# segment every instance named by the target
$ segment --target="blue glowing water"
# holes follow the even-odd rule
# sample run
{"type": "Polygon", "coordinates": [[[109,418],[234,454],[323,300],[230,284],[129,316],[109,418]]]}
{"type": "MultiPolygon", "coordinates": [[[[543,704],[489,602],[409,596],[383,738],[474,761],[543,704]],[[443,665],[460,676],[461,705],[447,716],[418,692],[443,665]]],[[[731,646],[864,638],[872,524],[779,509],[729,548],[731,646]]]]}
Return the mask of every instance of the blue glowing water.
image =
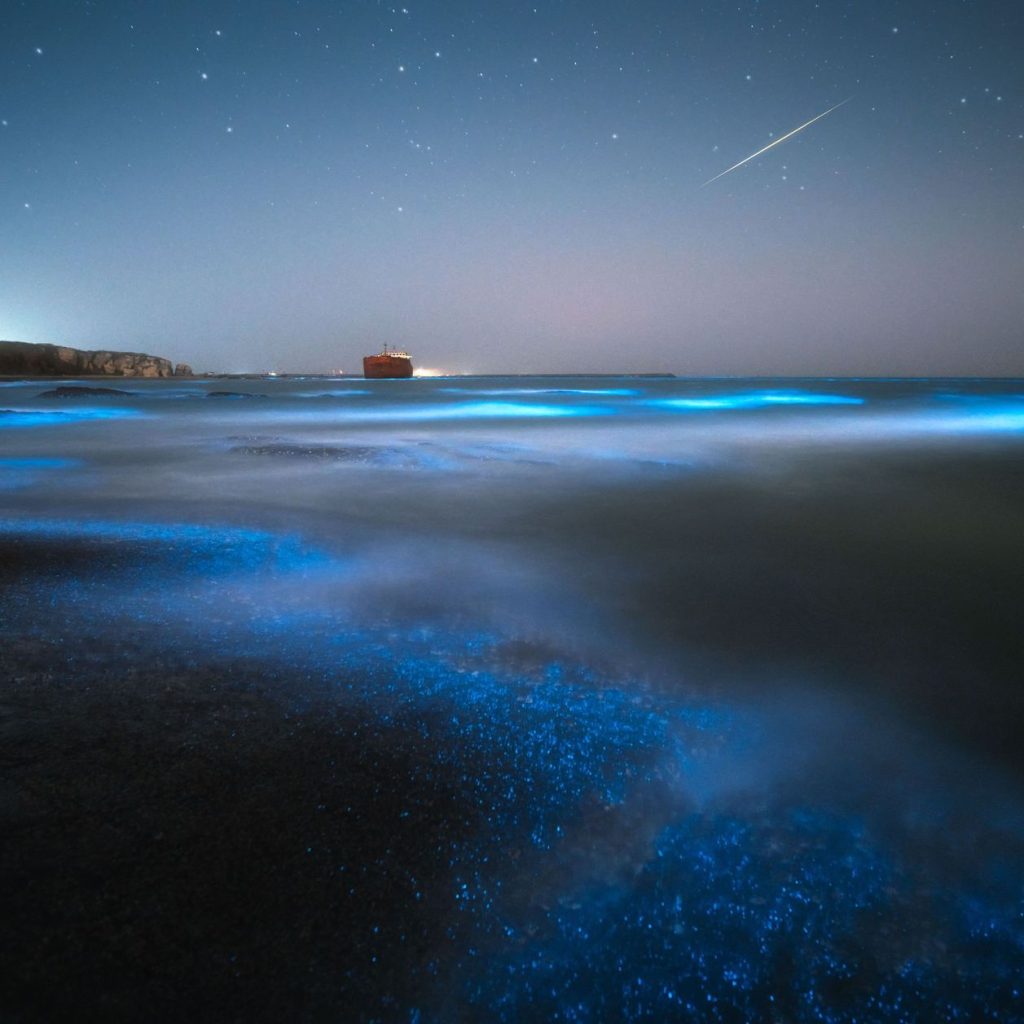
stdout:
{"type": "Polygon", "coordinates": [[[145,414],[139,410],[124,408],[77,408],[57,411],[38,409],[7,408],[0,410],[0,429],[8,429],[42,427],[57,425],[71,425],[88,421],[137,418],[145,414]]]}
{"type": "Polygon", "coordinates": [[[44,472],[67,469],[81,465],[80,460],[42,457],[30,458],[10,458],[0,456],[0,490],[11,489],[27,486],[35,481],[44,472]]]}
{"type": "Polygon", "coordinates": [[[322,900],[358,900],[363,886],[377,894],[338,940],[342,958],[316,980],[340,1014],[411,1020],[1020,1020],[1024,1015],[1024,773],[1016,758],[1022,580],[1024,388],[1019,382],[563,380],[245,381],[236,386],[268,399],[224,404],[204,396],[225,382],[128,383],[133,396],[48,413],[29,382],[5,389],[4,403],[27,429],[6,436],[0,472],[20,481],[2,491],[0,539],[15,568],[4,622],[9,636],[54,644],[67,685],[101,689],[112,665],[175,657],[244,677],[258,665],[288,722],[307,723],[326,699],[338,715],[337,756],[371,741],[403,753],[402,769],[361,776],[348,808],[324,804],[355,832],[383,836],[355,860],[322,829],[297,824],[293,844],[338,880],[322,900]],[[407,982],[400,992],[373,985],[378,969],[397,961],[407,982]],[[329,387],[353,387],[342,404],[320,401],[329,387]],[[427,939],[411,941],[421,905],[427,939]]]}

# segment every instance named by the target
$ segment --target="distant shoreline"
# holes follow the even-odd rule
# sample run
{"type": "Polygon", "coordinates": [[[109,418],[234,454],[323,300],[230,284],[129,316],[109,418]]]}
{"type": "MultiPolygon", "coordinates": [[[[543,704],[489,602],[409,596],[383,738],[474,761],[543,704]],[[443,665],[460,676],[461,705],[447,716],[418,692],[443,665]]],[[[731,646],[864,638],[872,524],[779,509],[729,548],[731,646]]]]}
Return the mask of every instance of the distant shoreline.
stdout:
{"type": "MultiPolygon", "coordinates": [[[[195,373],[190,376],[178,375],[173,377],[149,378],[132,375],[94,374],[63,374],[55,375],[33,374],[0,374],[0,380],[38,380],[42,381],[63,380],[115,380],[119,381],[154,380],[180,382],[184,380],[217,380],[224,379],[247,380],[326,379],[346,379],[363,380],[367,379],[361,374],[309,372],[275,373],[195,373]]],[[[587,373],[574,372],[570,373],[529,373],[449,374],[415,377],[411,378],[416,380],[463,379],[486,379],[515,377],[532,378],[617,378],[678,379],[678,375],[669,373],[625,372],[619,373],[601,372],[587,373]]]]}
{"type": "MultiPolygon", "coordinates": [[[[574,372],[568,373],[545,372],[541,373],[507,373],[449,374],[426,377],[413,377],[412,380],[479,379],[607,379],[687,380],[698,382],[816,380],[883,382],[958,381],[965,380],[988,381],[1022,381],[1024,375],[978,375],[970,374],[948,375],[898,375],[882,376],[827,374],[769,374],[693,375],[653,372],[574,372]]],[[[193,382],[223,380],[258,380],[263,381],[309,379],[332,379],[365,380],[362,374],[307,372],[277,373],[211,373],[165,377],[146,377],[134,375],[94,374],[0,374],[0,382],[77,380],[131,382],[150,381],[177,384],[188,381],[193,382]]]]}

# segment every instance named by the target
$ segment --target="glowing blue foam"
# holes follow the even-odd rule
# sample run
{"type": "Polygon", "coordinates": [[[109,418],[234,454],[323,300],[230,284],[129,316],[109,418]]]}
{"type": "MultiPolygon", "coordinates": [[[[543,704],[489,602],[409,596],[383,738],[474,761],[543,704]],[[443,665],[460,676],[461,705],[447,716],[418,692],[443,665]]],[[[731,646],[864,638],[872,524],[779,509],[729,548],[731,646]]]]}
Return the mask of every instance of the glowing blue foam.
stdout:
{"type": "Polygon", "coordinates": [[[138,418],[145,418],[144,414],[138,410],[127,408],[76,408],[67,410],[53,411],[0,409],[0,428],[25,428],[69,424],[86,421],[114,420],[138,418]]]}
{"type": "Polygon", "coordinates": [[[16,471],[25,470],[39,470],[67,468],[82,464],[76,459],[38,457],[40,458],[12,458],[2,457],[0,461],[0,470],[12,470],[16,471]]]}
{"type": "MultiPolygon", "coordinates": [[[[303,678],[333,682],[339,700],[358,710],[360,724],[337,741],[359,743],[364,729],[414,747],[416,773],[431,779],[481,828],[454,834],[442,853],[438,879],[413,880],[408,899],[429,898],[445,921],[446,942],[438,960],[409,966],[442,981],[441,1011],[432,1012],[429,986],[407,1019],[444,1020],[443,1007],[459,1006],[467,1017],[502,1021],[699,1020],[801,1020],[848,1024],[869,1020],[1011,1020],[1024,934],[1019,913],[1019,868],[1006,868],[1007,884],[976,888],[970,880],[933,878],[877,838],[858,815],[789,803],[731,798],[720,804],[693,801],[691,780],[699,770],[731,769],[743,755],[743,719],[684,697],[651,693],[636,685],[606,686],[583,666],[553,661],[525,670],[497,670],[487,659],[501,639],[481,633],[336,623],[332,613],[282,609],[279,594],[291,563],[270,566],[271,605],[244,599],[235,622],[222,587],[200,585],[213,572],[235,568],[237,549],[218,564],[190,556],[197,543],[233,541],[258,551],[275,541],[263,531],[195,526],[33,520],[0,527],[116,539],[172,540],[186,557],[171,559],[192,580],[185,604],[175,604],[177,588],[148,587],[147,602],[132,601],[141,622],[148,613],[164,627],[182,626],[193,651],[205,643],[219,657],[238,655],[303,678]]],[[[72,595],[65,623],[77,612],[91,636],[98,601],[119,592],[101,579],[90,592],[79,579],[61,585],[72,595]]],[[[339,879],[354,869],[387,877],[387,863],[339,864],[339,879]]],[[[172,644],[179,628],[146,631],[172,644]]],[[[266,564],[255,558],[241,568],[262,570],[266,564]]]]}
{"type": "MultiPolygon", "coordinates": [[[[175,551],[177,570],[186,572],[230,574],[268,570],[285,573],[323,564],[326,556],[321,552],[303,545],[295,536],[274,534],[266,531],[228,526],[211,526],[183,523],[156,523],[34,518],[30,519],[0,518],[0,533],[16,538],[20,536],[159,545],[175,551]]],[[[140,565],[134,575],[156,574],[156,567],[140,565]]]]}
{"type": "Polygon", "coordinates": [[[504,402],[481,402],[449,407],[437,407],[438,418],[504,418],[567,417],[600,414],[601,410],[585,407],[565,406],[504,402]]]}
{"type": "Polygon", "coordinates": [[[692,410],[708,410],[761,408],[779,405],[861,405],[865,402],[864,398],[821,393],[798,391],[755,391],[746,393],[660,399],[651,400],[649,404],[659,407],[692,410]]]}
{"type": "Polygon", "coordinates": [[[561,394],[572,395],[625,396],[634,396],[640,394],[639,390],[626,388],[518,388],[484,389],[465,387],[446,387],[438,390],[446,393],[461,394],[471,394],[492,396],[533,395],[561,394]]]}
{"type": "Polygon", "coordinates": [[[955,413],[941,413],[930,417],[926,414],[913,420],[916,425],[953,433],[1000,433],[1024,431],[1024,396],[1016,395],[994,397],[973,395],[944,394],[936,396],[941,402],[953,403],[958,407],[955,413]]]}
{"type": "Polygon", "coordinates": [[[309,418],[316,419],[327,418],[349,422],[402,422],[489,419],[528,419],[565,418],[608,415],[615,410],[590,406],[535,404],[508,402],[482,402],[454,403],[446,404],[393,406],[382,409],[351,410],[311,413],[309,418]]]}

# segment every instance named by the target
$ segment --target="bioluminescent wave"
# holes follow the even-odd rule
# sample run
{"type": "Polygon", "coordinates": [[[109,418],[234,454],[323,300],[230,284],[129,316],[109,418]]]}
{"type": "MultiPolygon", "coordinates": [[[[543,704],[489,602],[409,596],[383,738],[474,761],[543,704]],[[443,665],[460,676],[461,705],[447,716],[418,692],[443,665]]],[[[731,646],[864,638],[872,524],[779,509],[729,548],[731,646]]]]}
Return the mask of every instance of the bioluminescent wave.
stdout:
{"type": "Polygon", "coordinates": [[[42,457],[12,458],[0,457],[0,471],[31,471],[53,469],[66,469],[81,464],[80,460],[42,457]]]}
{"type": "Polygon", "coordinates": [[[668,408],[699,410],[752,409],[775,406],[864,405],[865,398],[832,394],[794,391],[755,391],[746,393],[713,395],[697,397],[678,397],[654,400],[655,404],[668,408]]]}
{"type": "Polygon", "coordinates": [[[623,397],[641,394],[640,390],[633,388],[483,388],[458,387],[446,387],[441,390],[447,394],[472,394],[492,396],[547,395],[590,395],[623,397]]]}
{"type": "Polygon", "coordinates": [[[145,415],[139,411],[132,409],[98,408],[77,408],[52,412],[48,411],[20,409],[0,409],[0,430],[7,428],[25,428],[67,425],[92,421],[135,419],[145,415]]]}
{"type": "Polygon", "coordinates": [[[419,408],[407,408],[395,407],[377,412],[363,414],[362,418],[370,420],[403,422],[421,420],[470,419],[500,419],[570,417],[600,414],[600,409],[578,406],[505,402],[469,402],[461,404],[426,405],[419,408]]]}

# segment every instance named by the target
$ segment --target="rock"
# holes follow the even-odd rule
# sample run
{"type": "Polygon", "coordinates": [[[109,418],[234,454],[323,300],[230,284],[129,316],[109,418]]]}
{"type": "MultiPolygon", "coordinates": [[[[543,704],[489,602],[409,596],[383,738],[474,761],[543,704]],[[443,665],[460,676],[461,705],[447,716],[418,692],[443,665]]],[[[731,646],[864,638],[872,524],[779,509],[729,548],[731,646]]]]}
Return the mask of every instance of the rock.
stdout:
{"type": "Polygon", "coordinates": [[[178,363],[174,365],[173,376],[194,376],[192,368],[189,364],[182,363],[178,363]]]}
{"type": "Polygon", "coordinates": [[[277,444],[238,445],[231,449],[233,453],[254,456],[277,456],[323,460],[358,462],[369,462],[380,461],[402,454],[395,449],[366,446],[315,446],[277,443],[277,444]]]}
{"type": "Polygon", "coordinates": [[[118,389],[101,387],[77,386],[62,386],[40,393],[38,397],[43,398],[58,398],[62,399],[95,396],[113,397],[130,396],[130,392],[118,389]]]}
{"type": "Polygon", "coordinates": [[[71,347],[0,340],[0,375],[61,376],[106,375],[150,377],[171,377],[174,371],[172,363],[164,358],[141,353],[101,350],[80,350],[71,347]]]}

